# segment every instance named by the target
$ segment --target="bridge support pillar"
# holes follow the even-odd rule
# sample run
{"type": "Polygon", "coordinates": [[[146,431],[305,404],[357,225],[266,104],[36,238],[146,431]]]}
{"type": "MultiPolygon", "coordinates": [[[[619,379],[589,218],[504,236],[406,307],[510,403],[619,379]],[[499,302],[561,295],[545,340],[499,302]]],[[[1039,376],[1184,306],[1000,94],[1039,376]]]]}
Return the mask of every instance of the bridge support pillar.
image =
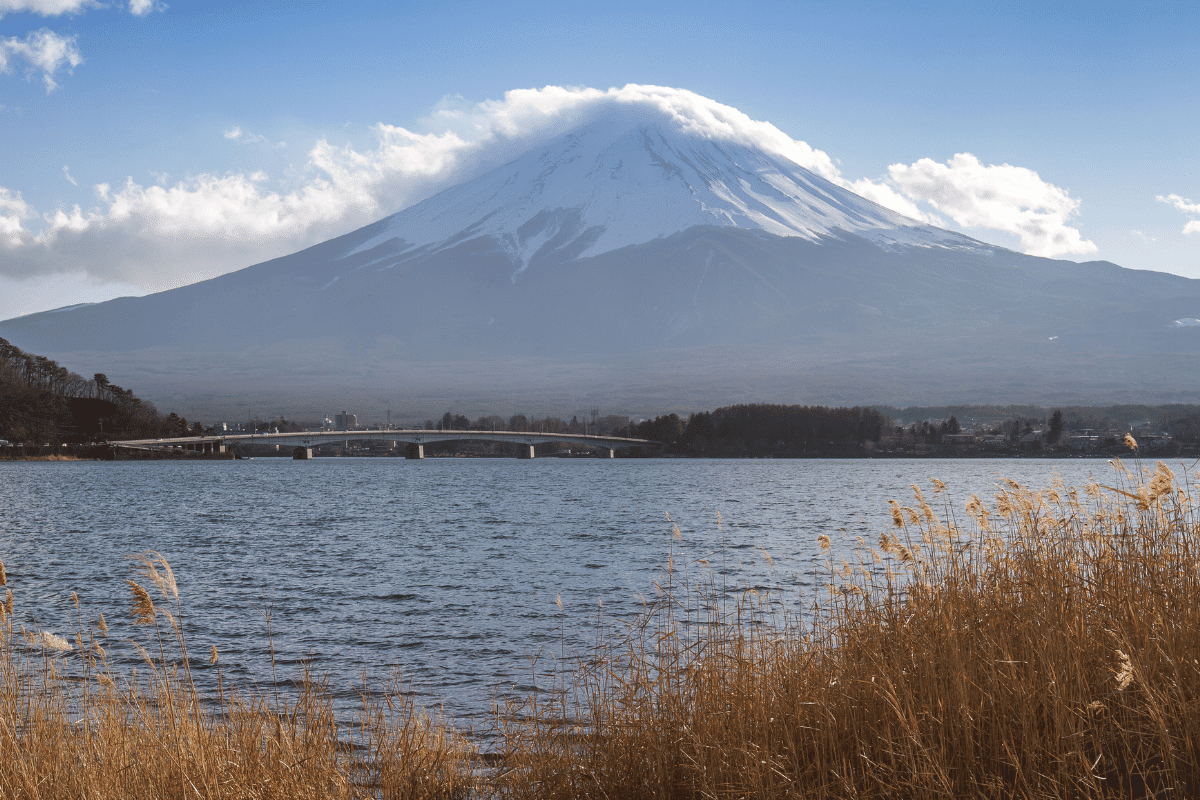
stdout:
{"type": "Polygon", "coordinates": [[[524,460],[531,460],[535,458],[535,452],[534,445],[518,444],[518,458],[524,460]]]}
{"type": "Polygon", "coordinates": [[[602,448],[600,452],[600,457],[610,459],[615,458],[615,450],[611,448],[602,448]]]}
{"type": "Polygon", "coordinates": [[[295,447],[293,450],[293,460],[311,460],[313,457],[312,452],[313,452],[311,447],[295,447]]]}
{"type": "Polygon", "coordinates": [[[213,452],[223,454],[226,452],[226,445],[224,441],[221,441],[214,443],[213,452]]]}
{"type": "Polygon", "coordinates": [[[423,444],[409,443],[406,449],[406,459],[413,460],[420,460],[424,458],[423,444]]]}

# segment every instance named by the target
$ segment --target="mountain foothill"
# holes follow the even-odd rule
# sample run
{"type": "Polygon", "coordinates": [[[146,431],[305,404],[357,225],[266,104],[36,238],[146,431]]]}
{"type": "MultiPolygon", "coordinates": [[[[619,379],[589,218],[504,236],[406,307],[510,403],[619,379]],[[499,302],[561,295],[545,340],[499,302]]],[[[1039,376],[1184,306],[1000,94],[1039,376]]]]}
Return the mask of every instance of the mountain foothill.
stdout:
{"type": "Polygon", "coordinates": [[[615,412],[650,414],[756,402],[850,405],[1174,403],[1200,401],[1200,326],[1184,324],[1200,314],[1200,282],[1175,275],[1029,256],[915,221],[873,203],[799,165],[751,130],[723,132],[690,125],[652,108],[611,106],[512,161],[358,230],[289,255],[177,289],[0,321],[0,336],[68,365],[101,364],[157,401],[207,417],[233,416],[250,406],[279,408],[306,419],[348,406],[366,413],[405,406],[421,414],[447,406],[475,412],[509,407],[556,413],[597,405],[615,412]]]}

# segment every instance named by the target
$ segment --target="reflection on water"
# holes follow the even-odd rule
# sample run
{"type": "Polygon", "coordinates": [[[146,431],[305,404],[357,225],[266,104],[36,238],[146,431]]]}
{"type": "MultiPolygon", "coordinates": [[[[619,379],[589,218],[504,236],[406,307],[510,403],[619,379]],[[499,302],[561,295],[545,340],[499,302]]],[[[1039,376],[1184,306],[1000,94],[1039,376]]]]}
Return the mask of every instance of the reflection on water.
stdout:
{"type": "Polygon", "coordinates": [[[1048,486],[1057,471],[1070,485],[1110,474],[1105,461],[1069,460],[683,460],[319,459],[308,462],[275,459],[231,462],[0,463],[0,550],[16,600],[17,622],[66,634],[75,618],[70,592],[78,592],[85,620],[104,612],[114,639],[143,636],[128,623],[130,553],[156,549],[172,563],[184,602],[185,624],[195,654],[216,643],[226,675],[261,682],[271,675],[265,616],[269,613],[280,674],[294,675],[304,661],[327,675],[341,700],[352,703],[363,678],[378,684],[398,669],[428,705],[444,701],[447,712],[464,717],[488,710],[493,697],[527,690],[532,681],[530,659],[540,651],[580,650],[638,611],[673,546],[675,566],[699,571],[698,559],[706,559],[727,586],[767,588],[776,602],[795,608],[820,583],[814,573],[825,561],[815,537],[828,534],[837,558],[889,526],[888,498],[907,502],[914,482],[931,494],[930,476],[946,481],[950,497],[936,499],[960,510],[969,493],[989,498],[1002,476],[1033,486],[1048,486]],[[666,512],[680,528],[681,540],[673,538],[666,512]]]}

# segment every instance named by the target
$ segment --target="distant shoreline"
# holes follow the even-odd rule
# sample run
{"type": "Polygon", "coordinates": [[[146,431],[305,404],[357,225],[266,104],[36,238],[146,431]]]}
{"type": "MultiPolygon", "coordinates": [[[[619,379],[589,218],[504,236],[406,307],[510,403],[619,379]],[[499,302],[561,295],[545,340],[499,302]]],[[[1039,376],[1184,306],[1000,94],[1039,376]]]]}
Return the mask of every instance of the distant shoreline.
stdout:
{"type": "Polygon", "coordinates": [[[88,458],[84,458],[71,455],[48,454],[44,455],[16,456],[0,456],[0,462],[67,462],[94,461],[100,459],[88,458]]]}
{"type": "MultiPolygon", "coordinates": [[[[1122,453],[892,453],[841,453],[779,456],[667,454],[618,457],[632,460],[655,459],[681,460],[792,461],[827,460],[1102,460],[1116,458],[1126,459],[1139,456],[1150,460],[1177,459],[1200,459],[1200,452],[1164,453],[1134,453],[1127,451],[1122,453]]],[[[47,453],[22,455],[0,454],[0,463],[41,462],[176,461],[292,460],[289,455],[262,454],[237,457],[232,454],[212,455],[181,453],[156,452],[152,454],[112,458],[94,454],[84,455],[47,453]]],[[[480,460],[515,459],[512,455],[440,454],[426,454],[425,460],[480,460]]],[[[365,453],[347,455],[314,455],[314,459],[327,460],[354,458],[407,460],[402,456],[365,453]]],[[[537,455],[536,460],[587,460],[595,457],[577,454],[537,455]]]]}

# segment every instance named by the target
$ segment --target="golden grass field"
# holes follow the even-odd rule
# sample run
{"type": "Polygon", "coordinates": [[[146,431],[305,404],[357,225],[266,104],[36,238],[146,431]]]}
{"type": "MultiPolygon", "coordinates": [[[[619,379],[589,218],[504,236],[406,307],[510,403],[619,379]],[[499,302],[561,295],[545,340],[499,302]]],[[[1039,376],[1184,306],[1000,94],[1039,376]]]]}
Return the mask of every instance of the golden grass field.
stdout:
{"type": "Polygon", "coordinates": [[[670,554],[653,600],[624,637],[582,654],[553,690],[495,711],[492,731],[470,735],[413,704],[400,689],[370,694],[355,720],[336,717],[326,685],[309,675],[253,693],[221,682],[211,694],[196,691],[189,665],[220,658],[215,646],[188,641],[175,579],[166,561],[150,551],[130,584],[133,617],[143,625],[142,666],[121,675],[109,664],[104,617],[81,627],[70,641],[13,627],[13,593],[6,589],[0,638],[0,798],[984,798],[1200,797],[1200,503],[1186,474],[1116,462],[1105,486],[1026,488],[1010,482],[985,502],[973,497],[964,508],[950,508],[940,481],[908,506],[892,505],[894,527],[862,545],[855,562],[829,561],[824,590],[803,608],[781,617],[754,591],[727,592],[702,565],[678,565],[670,554]]]}

